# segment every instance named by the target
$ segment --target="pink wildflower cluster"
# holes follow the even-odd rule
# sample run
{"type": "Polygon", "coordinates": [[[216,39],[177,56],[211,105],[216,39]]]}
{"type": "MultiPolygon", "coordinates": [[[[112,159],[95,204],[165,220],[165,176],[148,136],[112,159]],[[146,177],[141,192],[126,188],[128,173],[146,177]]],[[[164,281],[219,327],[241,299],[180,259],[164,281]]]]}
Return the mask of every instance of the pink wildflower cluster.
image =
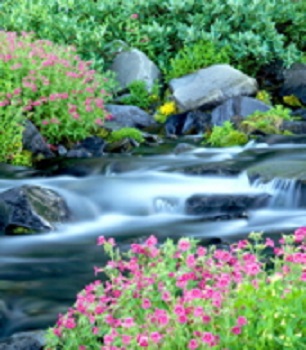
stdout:
{"type": "Polygon", "coordinates": [[[0,33],[1,48],[0,61],[11,76],[12,85],[9,90],[0,92],[0,108],[12,104],[19,106],[26,112],[31,111],[31,119],[42,132],[50,143],[59,143],[62,139],[74,141],[78,141],[86,137],[95,129],[102,125],[106,117],[110,117],[106,112],[104,102],[108,95],[105,89],[107,79],[98,74],[95,70],[90,69],[92,62],[85,62],[75,55],[75,48],[58,46],[46,40],[34,40],[33,35],[24,33],[20,36],[13,32],[4,32],[0,33]]]}
{"type": "MultiPolygon", "coordinates": [[[[95,268],[95,273],[104,272],[110,277],[104,284],[98,280],[90,284],[78,295],[74,308],[69,310],[65,316],[60,316],[56,326],[52,330],[59,344],[64,344],[71,331],[78,327],[78,322],[91,330],[91,337],[102,350],[119,350],[161,347],[165,344],[175,344],[175,339],[179,339],[181,348],[193,350],[207,348],[225,349],[228,345],[225,340],[236,343],[244,334],[245,330],[253,328],[245,305],[233,307],[233,300],[241,287],[247,283],[253,295],[259,287],[258,281],[265,281],[266,286],[272,283],[272,278],[267,280],[263,264],[252,250],[250,241],[244,240],[232,245],[229,250],[196,247],[194,242],[186,238],[180,240],[176,246],[169,241],[159,247],[156,237],[151,236],[142,244],[132,244],[130,252],[123,258],[115,254],[116,245],[113,239],[100,236],[97,241],[98,245],[104,247],[106,251],[111,253],[112,258],[104,268],[95,268]]],[[[282,240],[283,257],[281,270],[277,272],[277,277],[283,280],[279,286],[283,293],[289,293],[288,286],[292,286],[292,278],[286,279],[292,268],[301,279],[297,283],[306,282],[305,257],[306,228],[301,228],[294,233],[294,241],[301,244],[296,248],[282,240]]],[[[265,245],[274,247],[273,241],[267,240],[265,245]]],[[[80,336],[80,347],[86,347],[80,336]]]]}

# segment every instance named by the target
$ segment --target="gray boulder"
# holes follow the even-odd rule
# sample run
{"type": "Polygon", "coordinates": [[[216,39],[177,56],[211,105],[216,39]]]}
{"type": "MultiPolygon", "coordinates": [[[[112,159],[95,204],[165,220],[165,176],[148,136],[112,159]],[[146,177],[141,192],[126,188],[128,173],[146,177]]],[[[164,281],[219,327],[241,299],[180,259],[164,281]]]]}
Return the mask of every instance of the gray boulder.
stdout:
{"type": "Polygon", "coordinates": [[[284,96],[288,96],[293,95],[300,99],[301,102],[306,105],[306,64],[298,63],[296,63],[289,69],[284,72],[284,84],[281,90],[281,95],[284,96]]]}
{"type": "Polygon", "coordinates": [[[0,231],[3,231],[7,234],[30,233],[48,231],[55,228],[54,224],[60,222],[66,222],[70,217],[70,212],[65,202],[55,191],[37,186],[23,185],[23,186],[10,189],[0,193],[0,209],[1,213],[0,218],[0,231]]]}
{"type": "Polygon", "coordinates": [[[115,72],[118,81],[120,85],[123,90],[132,82],[136,80],[141,80],[145,82],[149,91],[151,90],[155,81],[159,79],[161,75],[160,71],[156,65],[142,52],[137,49],[130,49],[132,50],[124,51],[120,52],[115,58],[110,68],[111,70],[115,72]]]}
{"type": "Polygon", "coordinates": [[[174,98],[181,111],[191,110],[202,107],[212,107],[224,102],[229,98],[244,95],[255,95],[257,90],[257,84],[256,80],[244,74],[238,70],[226,64],[220,64],[205,68],[177,79],[172,79],[169,84],[171,90],[174,98]]]}
{"type": "Polygon", "coordinates": [[[152,116],[147,113],[138,107],[134,106],[126,105],[116,105],[110,104],[105,106],[106,110],[112,115],[112,119],[104,121],[104,127],[109,129],[114,130],[124,127],[130,127],[142,129],[149,128],[154,125],[157,124],[152,116]]]}
{"type": "Polygon", "coordinates": [[[263,207],[267,204],[270,198],[269,194],[249,194],[245,195],[207,194],[197,194],[187,199],[185,207],[186,213],[190,215],[198,215],[205,219],[213,220],[223,218],[230,218],[245,217],[248,210],[263,207]]]}
{"type": "Polygon", "coordinates": [[[230,120],[234,117],[240,117],[244,118],[250,115],[256,111],[267,112],[271,107],[257,99],[243,96],[231,98],[219,106],[215,108],[212,112],[212,117],[211,122],[213,126],[218,125],[216,126],[221,126],[224,122],[230,120]]]}
{"type": "Polygon", "coordinates": [[[50,158],[54,156],[52,152],[50,150],[47,144],[38,130],[34,124],[27,120],[25,126],[25,128],[23,134],[23,148],[26,150],[31,151],[34,156],[38,156],[41,155],[46,158],[50,158]]]}
{"type": "Polygon", "coordinates": [[[42,350],[45,345],[46,345],[45,336],[45,331],[28,331],[30,332],[25,332],[17,333],[11,337],[0,342],[0,350],[42,350]]]}

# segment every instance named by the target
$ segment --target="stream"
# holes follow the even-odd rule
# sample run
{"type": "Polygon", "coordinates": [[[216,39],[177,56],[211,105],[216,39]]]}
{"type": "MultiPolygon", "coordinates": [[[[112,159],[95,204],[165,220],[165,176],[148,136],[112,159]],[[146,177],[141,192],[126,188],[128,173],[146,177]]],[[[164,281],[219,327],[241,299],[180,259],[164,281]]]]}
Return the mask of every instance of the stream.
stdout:
{"type": "MultiPolygon", "coordinates": [[[[39,171],[31,171],[24,169],[13,170],[0,165],[0,191],[25,184],[39,185],[57,191],[67,202],[73,217],[71,222],[59,226],[55,232],[29,236],[0,236],[0,338],[22,331],[34,329],[43,329],[53,324],[57,316],[73,304],[76,294],[88,283],[94,280],[93,266],[103,265],[105,259],[101,247],[95,246],[98,235],[112,237],[123,244],[128,244],[130,240],[152,234],[162,239],[169,237],[193,236],[204,242],[232,242],[242,238],[252,231],[264,231],[271,236],[292,230],[306,224],[306,195],[300,181],[296,180],[292,164],[306,170],[306,144],[284,144],[272,145],[251,143],[245,146],[225,149],[202,148],[198,147],[182,153],[173,153],[174,142],[155,148],[142,148],[132,155],[108,155],[99,159],[88,159],[55,163],[39,171]],[[247,217],[216,221],[202,220],[198,216],[185,214],[185,201],[192,195],[205,193],[216,194],[253,194],[266,193],[271,196],[268,204],[263,208],[250,211],[247,217]],[[250,176],[250,169],[262,163],[266,172],[272,174],[271,179],[265,182],[255,176],[250,176]],[[278,177],[278,168],[288,176],[278,177]],[[228,173],[221,169],[232,169],[228,173]]],[[[195,141],[187,138],[186,143],[195,141]]]]}

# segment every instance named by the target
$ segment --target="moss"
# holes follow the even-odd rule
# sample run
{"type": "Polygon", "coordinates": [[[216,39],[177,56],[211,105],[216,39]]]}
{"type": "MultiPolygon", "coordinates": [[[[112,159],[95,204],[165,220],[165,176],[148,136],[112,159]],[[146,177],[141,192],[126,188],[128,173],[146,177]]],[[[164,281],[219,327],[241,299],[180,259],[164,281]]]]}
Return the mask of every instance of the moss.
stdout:
{"type": "Polygon", "coordinates": [[[248,136],[243,132],[234,129],[233,125],[230,121],[226,121],[222,126],[214,126],[211,133],[205,135],[207,139],[202,144],[209,144],[215,147],[228,147],[247,144],[248,140],[248,136]]]}
{"type": "Polygon", "coordinates": [[[140,143],[144,142],[144,138],[141,132],[137,129],[133,128],[130,128],[126,127],[128,128],[123,128],[112,132],[107,139],[107,141],[111,142],[115,142],[120,141],[123,139],[128,138],[134,139],[136,141],[140,143]]]}

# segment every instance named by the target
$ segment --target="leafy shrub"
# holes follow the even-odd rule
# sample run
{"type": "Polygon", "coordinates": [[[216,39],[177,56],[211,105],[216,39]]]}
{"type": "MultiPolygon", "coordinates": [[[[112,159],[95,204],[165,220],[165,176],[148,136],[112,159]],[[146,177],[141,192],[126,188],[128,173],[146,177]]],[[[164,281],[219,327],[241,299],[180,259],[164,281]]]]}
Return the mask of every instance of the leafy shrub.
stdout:
{"type": "Polygon", "coordinates": [[[136,80],[129,84],[128,88],[129,92],[129,96],[126,96],[120,99],[120,102],[127,105],[134,105],[146,110],[148,110],[152,105],[152,104],[157,102],[159,98],[159,85],[156,83],[154,84],[151,92],[147,91],[147,87],[145,82],[140,80],[136,80]]]}
{"type": "Polygon", "coordinates": [[[295,230],[295,235],[283,236],[278,247],[270,238],[264,240],[261,234],[253,233],[246,239],[231,245],[229,251],[213,247],[205,248],[197,245],[197,240],[182,237],[176,245],[169,239],[162,245],[158,246],[156,237],[151,236],[142,244],[132,244],[129,253],[121,253],[115,247],[115,240],[99,236],[98,242],[111,259],[103,268],[95,267],[95,273],[105,272],[109,280],[103,283],[98,279],[89,285],[77,295],[76,304],[64,315],[60,315],[56,325],[48,331],[46,350],[101,349],[186,349],[205,349],[209,348],[239,350],[257,350],[304,349],[306,337],[305,319],[306,305],[306,282],[305,259],[306,227],[295,230]],[[271,259],[262,259],[267,248],[271,251],[271,259]]]}
{"type": "Polygon", "coordinates": [[[258,91],[256,95],[256,99],[257,99],[268,105],[271,105],[272,104],[271,99],[271,95],[265,90],[261,90],[259,91],[258,91]]]}
{"type": "Polygon", "coordinates": [[[183,47],[202,40],[221,43],[220,45],[230,47],[233,53],[232,62],[247,72],[254,73],[256,68],[275,59],[283,59],[287,66],[299,59],[301,51],[305,50],[305,1],[279,0],[212,0],[208,1],[196,0],[174,0],[170,1],[152,0],[127,0],[122,7],[122,0],[77,1],[73,0],[3,0],[0,5],[1,17],[1,25],[8,31],[34,30],[40,38],[47,39],[60,44],[71,44],[76,46],[83,58],[96,61],[95,67],[103,68],[103,63],[110,61],[115,50],[112,43],[116,40],[123,40],[130,46],[136,47],[148,54],[164,72],[168,70],[170,60],[183,47]]]}
{"type": "Polygon", "coordinates": [[[31,162],[20,164],[17,160],[21,157],[22,149],[22,137],[24,128],[23,123],[22,113],[21,109],[15,106],[16,102],[16,97],[10,99],[6,99],[2,100],[0,97],[0,149],[0,162],[9,163],[13,163],[23,165],[30,165],[31,162]]]}
{"type": "Polygon", "coordinates": [[[29,119],[37,126],[49,143],[66,143],[78,141],[83,139],[99,128],[107,116],[104,106],[104,101],[108,99],[107,89],[111,86],[107,76],[103,76],[90,69],[91,63],[83,61],[76,55],[74,47],[62,47],[45,40],[33,40],[33,35],[24,33],[20,37],[15,33],[0,32],[0,44],[1,48],[0,67],[2,86],[0,94],[1,107],[2,119],[7,124],[15,120],[16,109],[22,112],[22,117],[29,119]]]}
{"type": "Polygon", "coordinates": [[[194,44],[189,44],[180,49],[173,59],[170,60],[170,68],[168,72],[166,72],[166,80],[168,81],[196,71],[214,64],[221,63],[230,63],[229,50],[228,48],[222,48],[218,47],[212,42],[202,40],[194,44]]]}
{"type": "Polygon", "coordinates": [[[243,145],[248,142],[248,138],[246,134],[240,131],[236,130],[233,125],[230,121],[225,121],[222,126],[214,126],[211,133],[206,135],[206,140],[202,143],[206,144],[207,143],[215,147],[229,147],[239,145],[243,145]]]}
{"type": "Polygon", "coordinates": [[[290,115],[290,110],[280,105],[278,105],[265,112],[260,112],[258,111],[247,117],[240,125],[240,129],[249,134],[256,131],[259,131],[266,134],[278,134],[282,133],[281,128],[284,120],[292,120],[292,117],[290,115]]]}
{"type": "Polygon", "coordinates": [[[144,138],[141,132],[138,129],[126,127],[118,130],[113,131],[108,137],[107,139],[109,142],[113,142],[120,141],[125,138],[129,138],[133,139],[138,142],[141,143],[144,141],[144,138]]]}

